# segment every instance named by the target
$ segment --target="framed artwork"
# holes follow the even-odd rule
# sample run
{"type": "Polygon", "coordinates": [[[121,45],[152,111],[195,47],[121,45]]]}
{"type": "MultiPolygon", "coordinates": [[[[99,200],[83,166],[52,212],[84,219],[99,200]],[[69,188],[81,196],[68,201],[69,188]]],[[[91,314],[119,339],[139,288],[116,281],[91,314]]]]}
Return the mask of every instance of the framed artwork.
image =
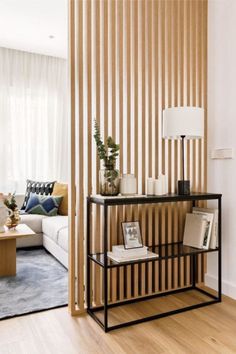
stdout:
{"type": "Polygon", "coordinates": [[[140,226],[139,221],[134,221],[130,222],[122,222],[122,229],[124,241],[124,248],[127,249],[132,249],[139,248],[143,247],[143,243],[141,234],[140,230],[140,226]]]}

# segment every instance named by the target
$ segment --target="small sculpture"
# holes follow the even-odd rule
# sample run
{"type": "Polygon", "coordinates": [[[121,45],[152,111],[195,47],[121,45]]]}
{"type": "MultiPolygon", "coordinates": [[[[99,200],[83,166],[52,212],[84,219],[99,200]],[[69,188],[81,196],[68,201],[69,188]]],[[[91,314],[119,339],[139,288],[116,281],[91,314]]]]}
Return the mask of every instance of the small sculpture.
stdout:
{"type": "Polygon", "coordinates": [[[15,197],[15,193],[11,194],[9,194],[7,198],[4,199],[4,203],[5,205],[8,209],[8,217],[5,223],[5,224],[8,228],[9,229],[15,229],[18,224],[19,224],[20,218],[18,206],[17,206],[15,197]]]}

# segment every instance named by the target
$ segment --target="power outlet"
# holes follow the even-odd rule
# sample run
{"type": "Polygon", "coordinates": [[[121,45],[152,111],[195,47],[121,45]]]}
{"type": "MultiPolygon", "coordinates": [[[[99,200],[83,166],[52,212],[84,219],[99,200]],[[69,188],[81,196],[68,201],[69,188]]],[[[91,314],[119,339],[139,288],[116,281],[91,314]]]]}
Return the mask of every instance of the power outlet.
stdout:
{"type": "Polygon", "coordinates": [[[232,148],[226,148],[222,149],[213,149],[211,152],[211,159],[233,159],[234,155],[234,152],[232,148]]]}

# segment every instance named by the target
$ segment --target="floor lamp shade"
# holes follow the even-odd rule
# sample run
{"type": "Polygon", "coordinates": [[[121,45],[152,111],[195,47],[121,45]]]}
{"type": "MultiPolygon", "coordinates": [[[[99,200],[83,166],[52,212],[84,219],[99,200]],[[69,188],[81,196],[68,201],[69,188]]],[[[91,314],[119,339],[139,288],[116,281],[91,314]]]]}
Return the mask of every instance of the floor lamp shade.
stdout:
{"type": "Polygon", "coordinates": [[[184,139],[198,139],[204,137],[204,109],[197,107],[174,107],[163,110],[163,131],[162,136],[166,139],[182,139],[182,180],[178,182],[178,194],[190,194],[190,181],[185,181],[184,176],[184,139]]]}

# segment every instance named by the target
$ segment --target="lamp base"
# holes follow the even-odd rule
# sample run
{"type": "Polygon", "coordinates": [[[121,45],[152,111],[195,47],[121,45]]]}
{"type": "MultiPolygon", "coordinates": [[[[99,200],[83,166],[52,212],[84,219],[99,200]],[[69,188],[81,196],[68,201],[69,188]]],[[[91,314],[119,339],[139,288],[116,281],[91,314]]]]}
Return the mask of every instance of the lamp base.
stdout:
{"type": "Polygon", "coordinates": [[[178,194],[181,195],[189,195],[190,193],[190,181],[188,180],[179,180],[178,183],[178,194]]]}

